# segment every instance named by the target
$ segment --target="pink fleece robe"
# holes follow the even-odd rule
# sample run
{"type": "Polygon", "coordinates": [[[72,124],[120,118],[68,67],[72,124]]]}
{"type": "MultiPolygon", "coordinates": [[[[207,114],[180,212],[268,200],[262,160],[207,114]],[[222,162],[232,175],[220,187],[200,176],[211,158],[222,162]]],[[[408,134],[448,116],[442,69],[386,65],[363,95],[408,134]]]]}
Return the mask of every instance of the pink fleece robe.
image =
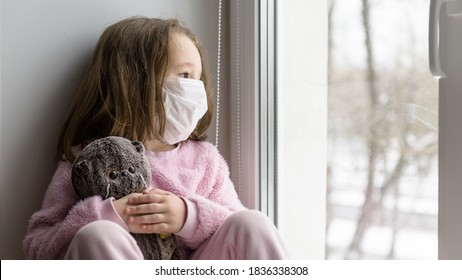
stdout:
{"type": "MultiPolygon", "coordinates": [[[[172,151],[158,153],[145,151],[151,165],[152,179],[152,187],[162,189],[173,193],[183,198],[186,204],[188,214],[184,227],[176,234],[180,250],[185,258],[193,252],[206,240],[210,238],[227,217],[233,213],[245,209],[239,200],[233,185],[229,177],[229,170],[225,161],[212,144],[201,141],[184,141],[172,151]]],[[[33,214],[30,220],[27,233],[23,243],[26,259],[62,259],[74,235],[81,227],[91,222],[99,220],[111,220],[128,230],[127,226],[113,208],[112,203],[113,198],[104,200],[96,196],[80,200],[72,187],[71,178],[72,163],[65,161],[60,161],[46,193],[40,210],[33,214]]]]}

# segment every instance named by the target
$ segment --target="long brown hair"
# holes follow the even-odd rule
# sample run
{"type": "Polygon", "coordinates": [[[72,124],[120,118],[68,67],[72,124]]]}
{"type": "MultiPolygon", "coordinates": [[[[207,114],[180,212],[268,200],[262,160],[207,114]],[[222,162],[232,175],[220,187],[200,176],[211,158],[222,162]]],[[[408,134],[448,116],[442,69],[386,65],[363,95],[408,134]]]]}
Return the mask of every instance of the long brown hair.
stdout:
{"type": "Polygon", "coordinates": [[[212,92],[207,67],[205,51],[195,35],[189,29],[182,25],[175,19],[163,19],[138,17],[123,20],[108,27],[101,36],[97,44],[90,64],[78,88],[70,109],[60,133],[57,150],[59,157],[73,162],[76,156],[73,152],[72,146],[83,147],[94,140],[111,135],[124,137],[133,140],[145,141],[149,137],[162,138],[165,126],[165,114],[162,99],[162,87],[168,63],[169,53],[169,37],[172,32],[179,32],[188,36],[194,43],[198,49],[202,60],[202,72],[201,79],[205,85],[208,102],[208,110],[199,122],[189,138],[193,140],[205,140],[207,130],[212,120],[213,112],[212,92]]]}

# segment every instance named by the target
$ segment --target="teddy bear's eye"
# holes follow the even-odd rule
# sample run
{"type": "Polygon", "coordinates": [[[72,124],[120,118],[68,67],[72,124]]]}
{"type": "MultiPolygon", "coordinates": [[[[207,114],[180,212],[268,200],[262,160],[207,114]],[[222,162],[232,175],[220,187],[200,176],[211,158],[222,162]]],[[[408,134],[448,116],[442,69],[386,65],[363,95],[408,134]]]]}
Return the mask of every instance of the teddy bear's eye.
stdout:
{"type": "Polygon", "coordinates": [[[118,176],[118,172],[114,171],[111,171],[109,174],[109,178],[113,180],[117,178],[118,176]]]}
{"type": "Polygon", "coordinates": [[[132,165],[131,167],[129,167],[128,171],[133,174],[134,172],[135,174],[135,169],[132,165]]]}

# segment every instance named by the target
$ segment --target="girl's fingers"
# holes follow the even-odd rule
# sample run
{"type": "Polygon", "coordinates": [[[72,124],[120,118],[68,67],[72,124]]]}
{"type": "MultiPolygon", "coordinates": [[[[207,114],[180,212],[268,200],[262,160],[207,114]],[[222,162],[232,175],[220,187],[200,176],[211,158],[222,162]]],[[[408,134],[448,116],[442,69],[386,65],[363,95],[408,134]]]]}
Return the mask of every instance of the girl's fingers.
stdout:
{"type": "Polygon", "coordinates": [[[144,193],[140,195],[133,197],[129,198],[128,200],[128,204],[137,204],[156,203],[162,203],[165,199],[166,195],[164,194],[149,192],[151,193],[144,193]]]}
{"type": "Polygon", "coordinates": [[[155,233],[166,234],[171,233],[170,228],[170,226],[166,223],[159,223],[155,224],[142,225],[142,230],[146,233],[155,233]]]}
{"type": "Polygon", "coordinates": [[[149,234],[154,233],[163,234],[167,234],[172,233],[170,229],[170,226],[166,223],[158,223],[154,224],[148,224],[130,225],[130,232],[135,233],[142,233],[149,234]]]}
{"type": "Polygon", "coordinates": [[[142,204],[134,206],[130,206],[126,208],[125,213],[127,215],[136,215],[162,213],[166,211],[166,205],[161,203],[151,203],[147,204],[142,204]]]}
{"type": "Polygon", "coordinates": [[[151,214],[149,215],[144,215],[134,216],[130,216],[128,219],[128,223],[130,224],[134,224],[147,225],[152,224],[165,223],[165,215],[163,214],[151,214]]]}

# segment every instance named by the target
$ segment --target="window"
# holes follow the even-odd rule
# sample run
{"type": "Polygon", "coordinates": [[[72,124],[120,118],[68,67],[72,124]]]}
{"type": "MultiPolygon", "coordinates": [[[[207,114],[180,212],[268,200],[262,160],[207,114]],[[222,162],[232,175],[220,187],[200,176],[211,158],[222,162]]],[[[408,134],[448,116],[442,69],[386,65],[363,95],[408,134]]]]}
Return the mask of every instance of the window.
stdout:
{"type": "MultiPolygon", "coordinates": [[[[410,1],[386,0],[238,1],[231,1],[231,42],[240,42],[239,48],[231,47],[231,64],[235,63],[231,72],[231,80],[236,82],[236,75],[240,75],[240,84],[230,86],[234,96],[238,85],[241,99],[240,119],[250,123],[240,129],[241,153],[242,189],[250,194],[252,205],[273,215],[294,259],[434,259],[438,258],[438,139],[438,82],[430,75],[427,48],[429,0],[416,0],[410,1]],[[270,188],[261,189],[262,176],[273,181],[274,201],[263,207],[261,196],[271,192],[270,188]],[[270,96],[262,83],[273,83],[274,93],[272,101],[264,100],[270,96]],[[262,51],[262,36],[273,36],[275,44],[265,43],[266,50],[262,51]],[[274,20],[262,20],[262,9],[274,16],[274,20]],[[262,157],[261,153],[270,149],[274,158],[262,157]],[[274,69],[265,70],[272,58],[274,69]],[[234,24],[241,23],[237,33],[234,24]],[[273,27],[261,26],[273,23],[273,27]],[[271,126],[268,117],[274,121],[271,126]]],[[[232,164],[231,169],[236,171],[236,164],[232,164]]]]}
{"type": "Polygon", "coordinates": [[[326,255],[328,259],[437,259],[438,171],[437,165],[438,153],[438,106],[437,83],[429,71],[427,42],[429,1],[423,0],[412,1],[382,0],[351,0],[347,1],[331,1],[329,13],[329,127],[328,131],[327,240],[326,255]]]}

